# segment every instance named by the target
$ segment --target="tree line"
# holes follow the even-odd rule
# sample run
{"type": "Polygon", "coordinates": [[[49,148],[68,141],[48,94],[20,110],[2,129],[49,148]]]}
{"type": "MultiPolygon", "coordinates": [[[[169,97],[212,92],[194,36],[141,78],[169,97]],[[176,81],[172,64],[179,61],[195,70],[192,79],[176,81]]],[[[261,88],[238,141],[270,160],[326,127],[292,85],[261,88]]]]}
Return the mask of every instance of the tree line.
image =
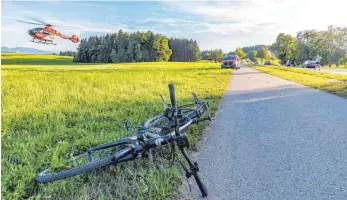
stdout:
{"type": "Polygon", "coordinates": [[[76,52],[72,51],[60,51],[58,55],[63,56],[73,56],[73,58],[76,54],[76,52]]]}
{"type": "Polygon", "coordinates": [[[263,45],[255,45],[257,46],[248,47],[238,48],[234,51],[232,51],[226,54],[220,49],[209,50],[205,50],[201,52],[201,59],[204,60],[208,60],[212,62],[221,62],[224,56],[227,55],[236,55],[241,59],[247,58],[252,61],[255,62],[261,62],[265,59],[269,59],[270,60],[274,63],[276,63],[277,59],[276,57],[269,52],[268,47],[269,46],[263,45]],[[245,48],[247,51],[246,53],[244,50],[245,48]]]}
{"type": "Polygon", "coordinates": [[[330,66],[334,64],[338,66],[340,65],[347,64],[347,27],[342,27],[330,26],[325,30],[321,30],[321,31],[313,29],[309,30],[304,30],[297,33],[296,37],[284,33],[280,33],[276,38],[276,42],[271,45],[271,49],[282,62],[283,64],[286,60],[291,59],[296,60],[296,62],[303,62],[309,59],[313,60],[318,57],[321,58],[321,64],[330,66]]]}
{"type": "Polygon", "coordinates": [[[252,47],[255,47],[253,48],[245,47],[236,49],[234,54],[241,58],[241,59],[246,58],[254,62],[258,62],[259,63],[265,61],[263,60],[268,60],[272,61],[270,62],[277,65],[278,61],[277,57],[270,52],[268,48],[269,48],[269,46],[263,45],[257,45],[252,47]],[[243,50],[246,49],[246,52],[243,50]]]}
{"type": "Polygon", "coordinates": [[[211,62],[221,62],[224,56],[225,56],[225,52],[224,54],[223,50],[219,49],[216,49],[212,50],[205,50],[201,52],[201,59],[204,60],[209,60],[211,62]]]}
{"type": "Polygon", "coordinates": [[[155,34],[151,31],[145,32],[126,33],[119,29],[119,32],[105,35],[106,36],[92,36],[88,38],[82,39],[77,49],[77,51],[74,57],[74,62],[93,63],[110,63],[133,62],[143,62],[166,61],[187,61],[191,62],[200,60],[200,51],[197,42],[193,40],[173,38],[168,38],[165,36],[159,34],[155,34]]]}

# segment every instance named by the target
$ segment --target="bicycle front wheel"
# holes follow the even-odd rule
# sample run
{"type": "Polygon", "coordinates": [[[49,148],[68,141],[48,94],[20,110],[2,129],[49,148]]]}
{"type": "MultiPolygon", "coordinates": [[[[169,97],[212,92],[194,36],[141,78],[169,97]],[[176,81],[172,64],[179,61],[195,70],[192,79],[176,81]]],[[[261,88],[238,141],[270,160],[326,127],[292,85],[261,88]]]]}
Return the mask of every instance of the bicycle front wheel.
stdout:
{"type": "MultiPolygon", "coordinates": [[[[74,176],[87,172],[105,167],[114,164],[127,161],[135,159],[133,155],[129,155],[117,161],[116,160],[114,154],[117,152],[108,150],[107,149],[106,154],[104,150],[102,155],[99,151],[99,158],[91,161],[88,153],[82,154],[72,159],[65,165],[54,169],[50,168],[46,169],[39,173],[36,177],[36,181],[42,183],[49,182],[74,176]]],[[[122,152],[120,149],[117,153],[122,152]]]]}

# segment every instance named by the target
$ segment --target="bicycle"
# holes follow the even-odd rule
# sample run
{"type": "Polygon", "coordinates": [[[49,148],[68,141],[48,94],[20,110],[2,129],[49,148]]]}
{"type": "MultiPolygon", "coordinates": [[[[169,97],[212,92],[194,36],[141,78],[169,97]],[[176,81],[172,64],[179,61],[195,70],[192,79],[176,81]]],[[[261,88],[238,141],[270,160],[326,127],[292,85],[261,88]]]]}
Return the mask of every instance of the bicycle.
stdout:
{"type": "MultiPolygon", "coordinates": [[[[190,146],[188,138],[185,132],[191,125],[207,120],[212,120],[211,115],[203,117],[207,110],[208,106],[208,102],[200,102],[195,93],[192,93],[194,99],[194,103],[180,106],[177,106],[176,102],[175,89],[173,84],[169,84],[171,106],[167,106],[165,98],[161,95],[164,106],[162,114],[154,117],[144,122],[142,126],[135,127],[136,131],[134,135],[116,141],[103,144],[89,148],[86,153],[76,156],[72,156],[71,160],[62,167],[56,169],[48,168],[40,172],[36,177],[36,182],[49,182],[73,176],[111,165],[134,160],[141,157],[152,158],[152,149],[165,145],[170,144],[173,152],[176,145],[189,165],[189,169],[184,166],[181,161],[179,161],[185,172],[188,179],[193,176],[204,198],[208,193],[198,174],[199,170],[197,162],[192,162],[184,149],[190,146]]],[[[132,129],[128,120],[123,120],[122,124],[128,131],[132,129]]]]}

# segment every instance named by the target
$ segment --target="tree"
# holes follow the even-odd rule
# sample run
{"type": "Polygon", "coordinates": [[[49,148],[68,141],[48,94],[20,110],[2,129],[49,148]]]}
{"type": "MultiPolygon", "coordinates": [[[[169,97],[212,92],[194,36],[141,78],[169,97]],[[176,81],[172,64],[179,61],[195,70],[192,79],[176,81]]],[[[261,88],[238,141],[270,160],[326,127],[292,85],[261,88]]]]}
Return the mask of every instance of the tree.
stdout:
{"type": "Polygon", "coordinates": [[[287,59],[292,59],[296,56],[295,55],[297,44],[297,42],[295,38],[288,34],[281,33],[277,36],[276,41],[274,44],[272,44],[271,48],[274,52],[276,56],[280,59],[282,63],[285,63],[287,59]]]}
{"type": "Polygon", "coordinates": [[[110,56],[110,60],[113,62],[117,62],[117,56],[116,58],[117,53],[115,49],[112,49],[112,50],[109,56],[110,56]]]}
{"type": "Polygon", "coordinates": [[[327,30],[320,31],[314,30],[305,30],[298,32],[297,37],[296,35],[297,41],[297,47],[296,58],[301,61],[305,61],[305,60],[314,58],[317,55],[321,56],[321,64],[330,66],[334,64],[338,66],[344,62],[344,57],[347,52],[347,27],[343,27],[329,26],[327,30]]]}
{"type": "Polygon", "coordinates": [[[169,47],[168,42],[168,38],[165,37],[160,35],[156,35],[154,39],[153,45],[153,49],[154,49],[156,55],[155,60],[156,61],[168,61],[172,53],[172,51],[169,47]]]}
{"type": "Polygon", "coordinates": [[[253,50],[251,51],[247,54],[247,59],[248,57],[251,61],[255,62],[256,60],[257,55],[257,51],[253,50]]]}
{"type": "Polygon", "coordinates": [[[210,60],[216,62],[221,62],[224,56],[224,52],[220,49],[214,49],[216,50],[212,50],[210,56],[210,60]]]}
{"type": "Polygon", "coordinates": [[[241,48],[237,48],[235,51],[235,54],[241,59],[246,57],[246,55],[242,49],[241,48]]]}
{"type": "Polygon", "coordinates": [[[262,59],[263,62],[263,59],[267,59],[271,56],[270,55],[267,49],[263,46],[262,46],[257,53],[257,57],[262,59]]]}
{"type": "Polygon", "coordinates": [[[170,58],[170,61],[181,61],[194,62],[200,60],[201,58],[200,50],[198,45],[196,41],[186,39],[176,38],[170,38],[169,42],[169,46],[171,50],[172,48],[172,54],[170,58]]]}
{"type": "Polygon", "coordinates": [[[268,46],[264,45],[253,45],[255,46],[250,46],[242,47],[242,49],[247,55],[250,51],[254,50],[257,51],[263,46],[266,48],[268,48],[268,46]]]}

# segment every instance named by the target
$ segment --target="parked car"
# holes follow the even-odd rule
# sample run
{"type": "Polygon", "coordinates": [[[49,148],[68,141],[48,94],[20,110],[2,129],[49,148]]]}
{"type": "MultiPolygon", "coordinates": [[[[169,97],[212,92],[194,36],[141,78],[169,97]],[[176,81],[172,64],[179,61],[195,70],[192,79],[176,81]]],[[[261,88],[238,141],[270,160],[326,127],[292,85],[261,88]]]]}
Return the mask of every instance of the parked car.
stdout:
{"type": "Polygon", "coordinates": [[[314,68],[318,67],[318,64],[316,62],[311,60],[308,60],[304,62],[302,66],[302,68],[314,68]]]}
{"type": "Polygon", "coordinates": [[[287,67],[291,67],[291,66],[295,67],[296,65],[294,60],[287,60],[286,65],[287,67]]]}
{"type": "Polygon", "coordinates": [[[264,62],[264,65],[271,65],[271,62],[268,60],[264,62]]]}
{"type": "Polygon", "coordinates": [[[234,55],[228,55],[224,57],[221,64],[221,68],[227,68],[240,69],[240,60],[238,56],[234,55]]]}

